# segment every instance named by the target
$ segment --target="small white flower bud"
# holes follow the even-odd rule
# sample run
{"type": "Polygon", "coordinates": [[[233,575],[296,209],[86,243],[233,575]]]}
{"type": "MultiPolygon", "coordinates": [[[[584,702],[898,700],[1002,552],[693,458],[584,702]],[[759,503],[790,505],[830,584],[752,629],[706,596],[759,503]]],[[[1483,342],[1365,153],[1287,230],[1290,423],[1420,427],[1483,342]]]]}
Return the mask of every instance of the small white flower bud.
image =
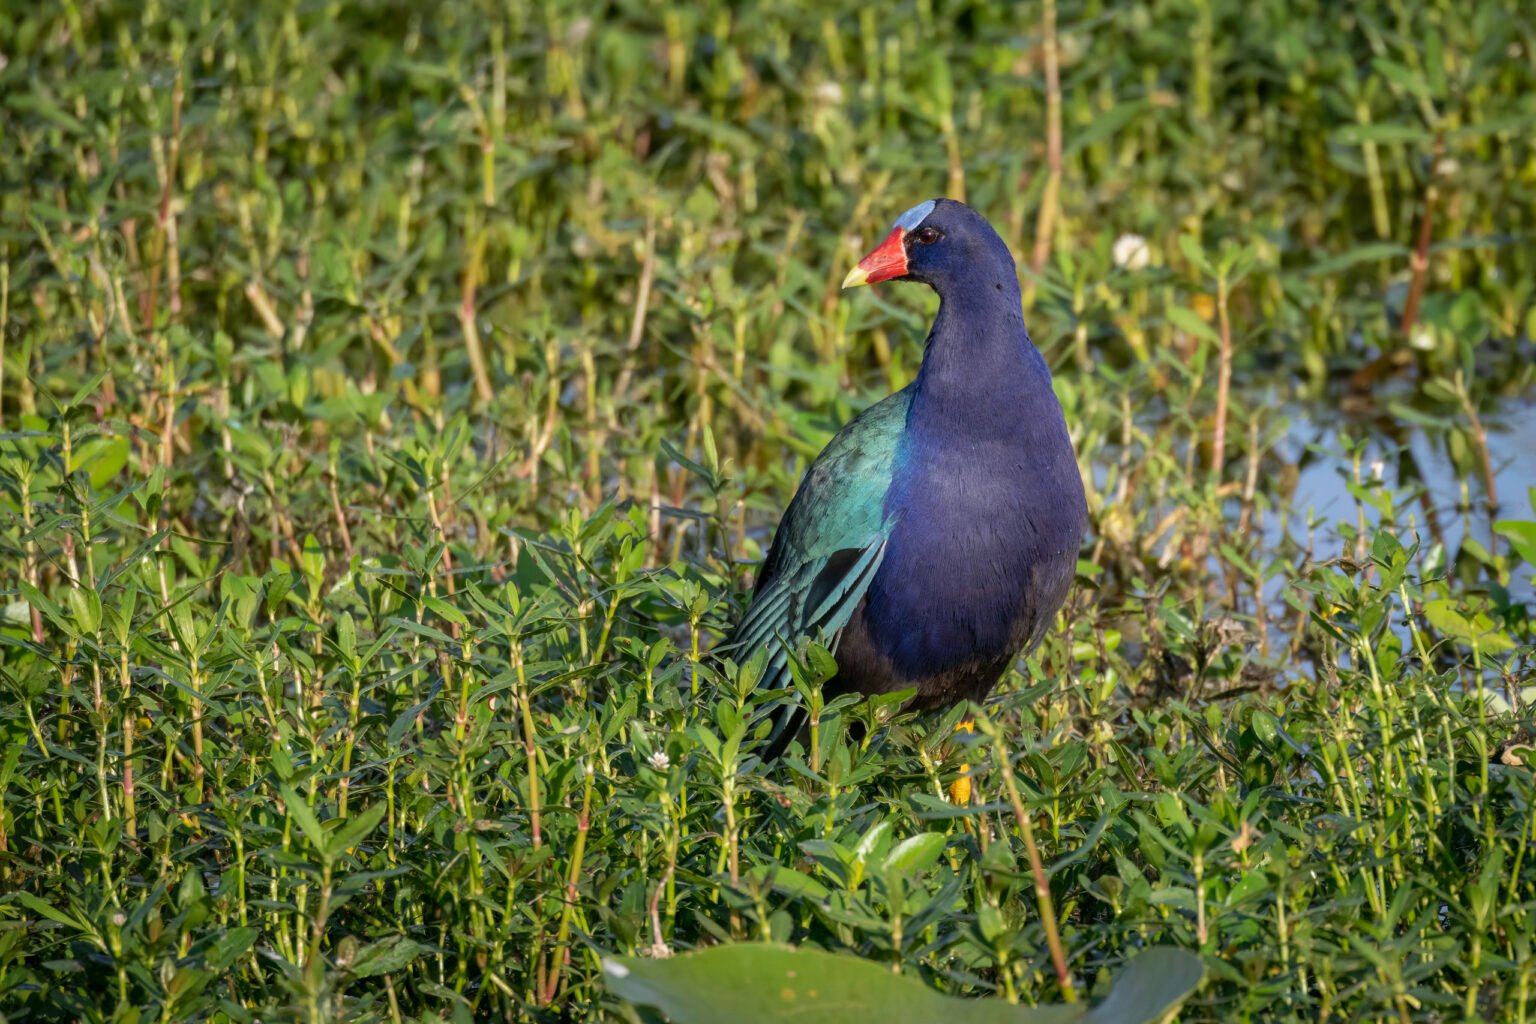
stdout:
{"type": "Polygon", "coordinates": [[[1146,239],[1137,234],[1129,233],[1120,235],[1113,244],[1112,257],[1115,266],[1132,271],[1144,269],[1150,263],[1150,253],[1146,239]]]}

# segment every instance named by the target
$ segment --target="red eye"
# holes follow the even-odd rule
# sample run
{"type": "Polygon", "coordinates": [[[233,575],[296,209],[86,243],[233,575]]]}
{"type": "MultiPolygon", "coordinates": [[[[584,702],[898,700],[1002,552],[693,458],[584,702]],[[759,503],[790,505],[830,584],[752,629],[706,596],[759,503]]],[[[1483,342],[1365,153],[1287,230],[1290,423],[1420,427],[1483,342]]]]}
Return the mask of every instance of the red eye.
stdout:
{"type": "Polygon", "coordinates": [[[924,245],[930,245],[936,242],[943,237],[941,232],[932,227],[923,227],[913,234],[913,240],[915,244],[924,245]]]}

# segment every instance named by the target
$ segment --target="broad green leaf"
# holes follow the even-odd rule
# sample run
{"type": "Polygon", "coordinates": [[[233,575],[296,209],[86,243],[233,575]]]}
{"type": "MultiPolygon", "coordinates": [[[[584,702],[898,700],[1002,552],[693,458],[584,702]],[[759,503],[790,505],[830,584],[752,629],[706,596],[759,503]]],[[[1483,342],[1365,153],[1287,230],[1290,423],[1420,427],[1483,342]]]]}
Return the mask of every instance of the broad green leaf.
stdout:
{"type": "Polygon", "coordinates": [[[1158,1021],[1184,1001],[1202,982],[1204,970],[1200,957],[1188,951],[1169,947],[1151,947],[1132,958],[1116,976],[1109,995],[1083,1018],[1083,1024],[1125,1024],[1158,1021]]]}
{"type": "Polygon", "coordinates": [[[1251,726],[1258,739],[1267,747],[1274,747],[1277,739],[1277,724],[1275,719],[1268,711],[1258,710],[1252,715],[1251,726]]]}
{"type": "Polygon", "coordinates": [[[890,819],[882,819],[866,831],[855,846],[854,851],[855,858],[861,862],[866,862],[889,844],[889,837],[892,827],[890,819]]]}
{"type": "Polygon", "coordinates": [[[718,946],[665,959],[605,958],[602,964],[608,989],[629,1002],[658,1008],[673,1024],[847,1024],[852,1020],[870,1020],[885,1024],[1060,1024],[1145,1024],[1160,1020],[1193,992],[1204,975],[1200,957],[1186,951],[1155,946],[1129,961],[1103,1001],[1091,1010],[1083,1004],[1029,1007],[1009,1004],[999,999],[969,999],[943,995],[910,976],[893,974],[887,967],[871,960],[773,944],[742,943],[718,946]]]}
{"type": "Polygon", "coordinates": [[[842,1024],[861,1019],[887,1024],[1059,1024],[1082,1019],[1080,1007],[1023,1008],[996,999],[962,999],[941,994],[913,978],[892,973],[887,966],[861,958],[767,944],[728,944],[665,959],[613,958],[602,961],[608,989],[631,1003],[655,1007],[673,1024],[842,1024]]]}
{"type": "Polygon", "coordinates": [[[1486,652],[1495,653],[1511,650],[1517,645],[1510,637],[1498,631],[1496,626],[1485,613],[1475,612],[1469,616],[1458,609],[1455,602],[1449,599],[1439,599],[1426,602],[1424,606],[1425,616],[1432,625],[1443,634],[1486,652]]]}
{"type": "Polygon", "coordinates": [[[95,635],[100,627],[102,619],[102,609],[101,602],[95,591],[77,586],[70,589],[68,593],[68,602],[77,628],[83,635],[95,635]]]}
{"type": "Polygon", "coordinates": [[[1528,565],[1536,567],[1536,521],[1504,520],[1493,523],[1493,531],[1508,541],[1512,547],[1528,565]]]}
{"type": "Polygon", "coordinates": [[[83,469],[87,471],[92,487],[99,490],[105,487],[126,465],[130,452],[130,443],[128,437],[96,438],[76,459],[75,470],[83,469]]]}

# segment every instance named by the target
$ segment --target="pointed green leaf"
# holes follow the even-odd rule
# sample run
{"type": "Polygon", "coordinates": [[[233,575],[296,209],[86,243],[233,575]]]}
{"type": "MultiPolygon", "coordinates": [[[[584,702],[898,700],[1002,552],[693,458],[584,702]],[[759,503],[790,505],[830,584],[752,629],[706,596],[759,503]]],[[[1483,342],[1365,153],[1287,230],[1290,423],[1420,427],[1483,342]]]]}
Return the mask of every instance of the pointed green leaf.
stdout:
{"type": "Polygon", "coordinates": [[[1165,313],[1167,320],[1184,332],[1212,343],[1219,341],[1219,335],[1211,325],[1192,310],[1182,306],[1171,306],[1165,313]]]}
{"type": "Polygon", "coordinates": [[[1152,947],[1132,958],[1116,977],[1109,995],[1083,1018],[1083,1024],[1140,1024],[1160,1020],[1184,1001],[1199,985],[1203,978],[1204,968],[1200,957],[1188,951],[1169,947],[1152,947]]]}
{"type": "Polygon", "coordinates": [[[356,659],[356,625],[351,615],[343,611],[337,619],[337,645],[343,655],[350,661],[356,659]]]}
{"type": "Polygon", "coordinates": [[[355,847],[373,831],[383,819],[388,809],[388,802],[380,800],[360,813],[348,817],[344,825],[337,829],[328,839],[330,849],[338,852],[350,850],[355,847]]]}
{"type": "Polygon", "coordinates": [[[436,597],[428,596],[423,598],[423,604],[445,620],[459,625],[465,628],[469,628],[469,621],[462,611],[446,601],[436,597]]]}
{"type": "Polygon", "coordinates": [[[943,833],[927,832],[906,839],[895,846],[884,860],[885,871],[892,871],[911,876],[919,875],[931,868],[938,860],[948,839],[943,833]]]}
{"type": "Polygon", "coordinates": [[[305,799],[289,786],[283,785],[279,787],[289,813],[314,848],[324,856],[327,852],[326,836],[323,828],[305,799]]]}
{"type": "Polygon", "coordinates": [[[16,900],[35,912],[53,921],[78,931],[85,932],[89,930],[77,919],[56,909],[45,901],[26,891],[16,891],[15,896],[16,900]]]}
{"type": "Polygon", "coordinates": [[[403,969],[430,949],[405,935],[394,935],[376,941],[362,948],[352,966],[352,973],[359,978],[363,978],[395,973],[403,969]]]}

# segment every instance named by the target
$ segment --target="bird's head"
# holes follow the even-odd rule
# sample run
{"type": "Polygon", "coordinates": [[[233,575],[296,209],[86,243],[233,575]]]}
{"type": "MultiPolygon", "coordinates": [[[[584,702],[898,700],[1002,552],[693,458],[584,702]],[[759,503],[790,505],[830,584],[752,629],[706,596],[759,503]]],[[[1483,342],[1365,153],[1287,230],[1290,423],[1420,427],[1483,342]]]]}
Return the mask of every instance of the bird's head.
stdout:
{"type": "Polygon", "coordinates": [[[842,283],[843,289],[889,280],[910,280],[928,284],[941,292],[950,282],[973,281],[987,272],[1018,287],[1011,254],[1000,237],[982,216],[960,201],[938,198],[918,204],[898,217],[886,239],[855,266],[842,283]]]}

